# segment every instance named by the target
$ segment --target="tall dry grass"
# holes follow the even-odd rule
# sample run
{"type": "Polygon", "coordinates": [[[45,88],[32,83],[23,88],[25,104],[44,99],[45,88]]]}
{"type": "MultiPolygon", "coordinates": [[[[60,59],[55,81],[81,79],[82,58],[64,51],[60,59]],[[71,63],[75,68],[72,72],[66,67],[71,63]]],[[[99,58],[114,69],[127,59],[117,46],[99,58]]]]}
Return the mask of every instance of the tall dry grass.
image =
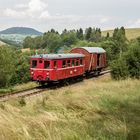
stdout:
{"type": "Polygon", "coordinates": [[[113,81],[107,76],[98,79],[94,78],[83,82],[79,84],[70,85],[70,86],[61,88],[57,90],[53,90],[45,92],[40,95],[24,99],[12,100],[7,103],[0,103],[0,140],[12,140],[16,139],[27,140],[68,140],[82,140],[96,140],[115,139],[121,140],[128,139],[133,140],[131,139],[138,140],[140,137],[140,125],[139,127],[140,119],[140,81],[130,79],[122,81],[113,81]],[[20,104],[24,101],[24,104],[20,104]]]}

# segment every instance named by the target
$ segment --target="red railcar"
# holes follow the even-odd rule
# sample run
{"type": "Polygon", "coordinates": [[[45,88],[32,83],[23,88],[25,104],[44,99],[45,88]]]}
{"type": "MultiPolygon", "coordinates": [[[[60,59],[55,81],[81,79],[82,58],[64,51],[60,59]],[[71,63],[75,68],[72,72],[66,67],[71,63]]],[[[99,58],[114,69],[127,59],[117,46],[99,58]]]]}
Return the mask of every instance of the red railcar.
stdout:
{"type": "Polygon", "coordinates": [[[106,67],[106,52],[103,48],[97,47],[81,47],[79,48],[75,48],[71,50],[71,53],[75,53],[84,54],[85,56],[85,72],[87,73],[94,72],[92,71],[97,72],[99,73],[102,69],[106,67]]]}
{"type": "Polygon", "coordinates": [[[65,79],[72,77],[82,76],[84,74],[85,70],[85,58],[83,54],[71,53],[73,54],[44,54],[32,56],[30,60],[30,71],[31,79],[34,81],[38,81],[42,83],[46,82],[57,81],[65,79]]]}

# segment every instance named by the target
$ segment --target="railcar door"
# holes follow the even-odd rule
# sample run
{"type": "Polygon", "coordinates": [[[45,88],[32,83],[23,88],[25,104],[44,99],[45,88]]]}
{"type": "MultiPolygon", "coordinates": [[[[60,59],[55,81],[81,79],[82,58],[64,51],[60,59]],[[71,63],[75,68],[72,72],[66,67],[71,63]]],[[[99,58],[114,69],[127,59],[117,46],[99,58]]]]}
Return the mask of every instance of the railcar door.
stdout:
{"type": "Polygon", "coordinates": [[[101,54],[97,54],[97,67],[100,67],[101,63],[101,54]]]}
{"type": "Polygon", "coordinates": [[[52,77],[54,81],[57,80],[58,80],[57,71],[58,66],[58,62],[59,61],[55,60],[53,62],[53,74],[52,72],[53,77],[52,77]]]}

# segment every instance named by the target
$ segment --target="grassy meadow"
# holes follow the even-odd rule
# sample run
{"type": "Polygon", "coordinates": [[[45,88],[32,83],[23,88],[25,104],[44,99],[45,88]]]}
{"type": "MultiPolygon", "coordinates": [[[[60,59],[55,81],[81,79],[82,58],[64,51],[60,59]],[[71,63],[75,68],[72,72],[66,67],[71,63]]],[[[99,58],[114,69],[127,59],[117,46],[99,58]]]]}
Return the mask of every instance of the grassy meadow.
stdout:
{"type": "Polygon", "coordinates": [[[120,81],[113,81],[108,74],[107,76],[99,77],[99,79],[95,78],[89,79],[79,83],[53,90],[46,91],[40,95],[38,95],[24,99],[11,100],[10,102],[0,103],[0,140],[66,140],[128,140],[139,140],[140,138],[140,81],[131,79],[120,81]]]}
{"type": "Polygon", "coordinates": [[[0,88],[0,94],[6,94],[16,92],[18,92],[30,89],[35,87],[39,85],[35,82],[29,82],[27,83],[17,84],[17,85],[5,88],[0,88]]]}
{"type": "MultiPolygon", "coordinates": [[[[140,36],[140,28],[129,28],[127,29],[126,27],[125,32],[126,30],[126,36],[128,40],[134,39],[140,36]]],[[[105,36],[106,36],[107,32],[111,33],[110,34],[111,37],[112,35],[114,30],[108,30],[106,31],[102,31],[102,35],[105,36]]]]}

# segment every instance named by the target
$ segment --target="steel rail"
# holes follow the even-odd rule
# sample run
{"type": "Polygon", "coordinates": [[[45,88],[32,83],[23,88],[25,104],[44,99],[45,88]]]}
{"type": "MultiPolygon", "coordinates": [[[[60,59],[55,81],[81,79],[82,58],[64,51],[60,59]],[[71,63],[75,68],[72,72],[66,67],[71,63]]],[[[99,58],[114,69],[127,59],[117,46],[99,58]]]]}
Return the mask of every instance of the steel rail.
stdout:
{"type": "MultiPolygon", "coordinates": [[[[36,87],[34,88],[28,89],[21,91],[12,93],[4,94],[0,95],[0,102],[4,102],[9,100],[10,99],[16,99],[16,98],[29,96],[38,94],[39,93],[44,91],[49,90],[49,87],[44,87],[38,86],[40,87],[36,87]]],[[[99,76],[99,77],[108,73],[110,73],[110,70],[105,70],[107,71],[102,71],[99,76]]],[[[52,86],[51,87],[52,89],[52,86]]]]}

